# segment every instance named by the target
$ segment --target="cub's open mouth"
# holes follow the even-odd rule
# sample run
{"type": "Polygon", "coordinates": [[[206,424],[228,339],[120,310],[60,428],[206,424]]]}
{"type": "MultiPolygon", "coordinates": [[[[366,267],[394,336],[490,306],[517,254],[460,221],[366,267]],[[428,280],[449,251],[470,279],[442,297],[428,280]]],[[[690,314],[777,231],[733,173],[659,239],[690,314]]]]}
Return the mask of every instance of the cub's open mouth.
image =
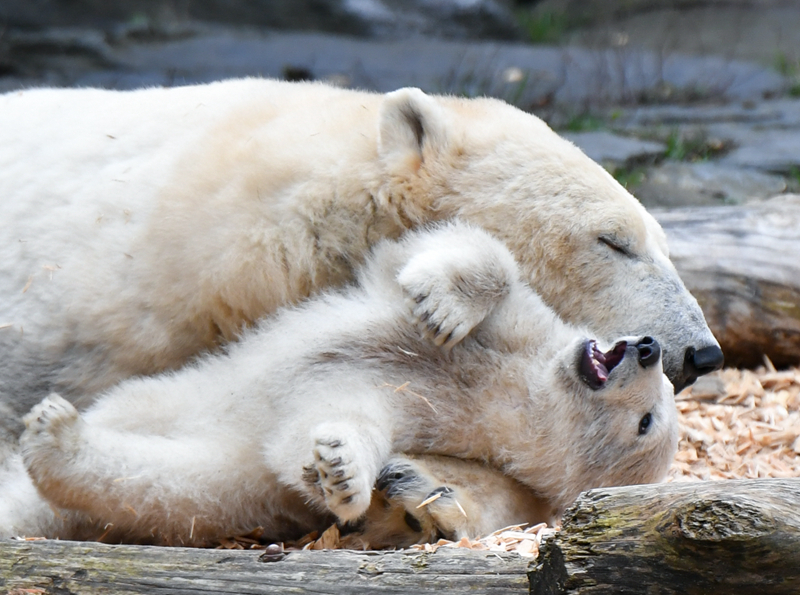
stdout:
{"type": "Polygon", "coordinates": [[[579,373],[582,380],[591,388],[596,390],[602,387],[608,378],[609,373],[621,362],[625,355],[627,346],[627,342],[623,341],[618,342],[613,348],[604,353],[597,348],[596,340],[586,340],[579,364],[579,373]]]}

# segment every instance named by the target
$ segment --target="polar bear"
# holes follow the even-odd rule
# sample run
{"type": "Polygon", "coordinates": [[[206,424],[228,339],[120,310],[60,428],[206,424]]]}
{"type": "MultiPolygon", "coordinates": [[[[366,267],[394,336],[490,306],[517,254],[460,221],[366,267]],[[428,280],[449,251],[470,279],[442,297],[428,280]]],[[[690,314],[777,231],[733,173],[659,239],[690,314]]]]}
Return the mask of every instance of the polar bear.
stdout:
{"type": "MultiPolygon", "coordinates": [[[[200,545],[260,525],[276,540],[317,528],[329,517],[348,523],[362,518],[370,507],[376,482],[388,498],[405,493],[402,483],[419,478],[402,468],[402,454],[451,457],[491,465],[535,495],[543,509],[556,514],[588,487],[657,481],[665,475],[677,447],[677,418],[672,386],[662,371],[660,345],[651,337],[621,337],[604,350],[581,329],[564,323],[522,280],[515,261],[504,244],[477,228],[457,222],[412,233],[399,242],[379,243],[352,288],[323,294],[259,324],[221,354],[210,355],[176,372],[126,381],[102,395],[82,413],[59,395],[50,395],[26,416],[21,445],[25,466],[38,491],[63,512],[42,523],[47,535],[71,538],[103,533],[107,539],[200,545]]],[[[453,534],[495,529],[496,519],[471,517],[451,489],[441,494],[463,513],[461,526],[449,527],[453,534]]]]}
{"type": "Polygon", "coordinates": [[[177,369],[202,352],[219,348],[264,316],[329,287],[346,284],[373,244],[426,223],[459,217],[491,232],[506,243],[544,300],[569,322],[590,327],[604,341],[626,334],[654,336],[662,346],[665,371],[677,390],[722,364],[722,354],[699,309],[669,261],[665,237],[657,222],[605,171],[535,117],[497,100],[429,96],[414,88],[383,95],[345,90],[320,84],[241,79],[203,85],[118,92],[94,89],[32,89],[0,95],[0,403],[9,441],[19,436],[21,415],[53,390],[81,407],[89,397],[129,377],[177,369]]]}

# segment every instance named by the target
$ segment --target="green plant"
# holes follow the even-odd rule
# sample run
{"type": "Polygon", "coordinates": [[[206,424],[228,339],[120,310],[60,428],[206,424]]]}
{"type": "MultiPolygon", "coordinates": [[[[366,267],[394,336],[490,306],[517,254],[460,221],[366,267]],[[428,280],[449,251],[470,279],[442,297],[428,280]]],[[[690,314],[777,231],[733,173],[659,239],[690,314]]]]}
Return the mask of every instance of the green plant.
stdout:
{"type": "Polygon", "coordinates": [[[788,189],[793,192],[797,192],[800,188],[800,167],[796,166],[792,166],[789,171],[788,189]]]}
{"type": "Polygon", "coordinates": [[[639,165],[640,166],[626,167],[620,167],[616,168],[611,172],[613,177],[624,187],[630,190],[641,184],[646,179],[646,167],[639,165]]]}
{"type": "Polygon", "coordinates": [[[593,114],[586,112],[584,112],[570,117],[564,126],[564,130],[571,132],[580,132],[595,131],[605,127],[605,121],[601,118],[593,114]]]}
{"type": "Polygon", "coordinates": [[[788,95],[792,97],[800,97],[800,59],[796,58],[789,58],[785,53],[781,52],[776,55],[774,66],[780,74],[789,79],[788,95]]]}
{"type": "Polygon", "coordinates": [[[712,158],[722,153],[728,148],[721,141],[709,140],[704,134],[697,134],[685,133],[677,129],[670,131],[665,141],[666,149],[664,156],[665,158],[679,161],[704,161],[712,158]]]}
{"type": "Polygon", "coordinates": [[[779,73],[784,76],[796,76],[800,71],[800,60],[790,58],[783,52],[779,52],[775,58],[774,66],[779,73]]]}
{"type": "Polygon", "coordinates": [[[539,12],[524,9],[520,9],[517,13],[517,21],[525,34],[527,39],[531,43],[554,43],[560,40],[563,36],[567,29],[568,20],[565,14],[551,11],[539,12]]]}

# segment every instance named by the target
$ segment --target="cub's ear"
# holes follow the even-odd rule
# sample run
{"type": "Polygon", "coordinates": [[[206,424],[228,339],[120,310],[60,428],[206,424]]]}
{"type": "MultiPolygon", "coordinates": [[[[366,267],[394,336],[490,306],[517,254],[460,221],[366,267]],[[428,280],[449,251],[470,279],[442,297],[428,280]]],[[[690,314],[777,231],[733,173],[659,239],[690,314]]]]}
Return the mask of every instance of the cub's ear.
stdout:
{"type": "Polygon", "coordinates": [[[415,173],[419,168],[427,155],[438,153],[444,149],[446,142],[446,112],[435,100],[416,88],[403,88],[386,95],[380,109],[379,122],[379,136],[378,153],[391,174],[415,173]]]}

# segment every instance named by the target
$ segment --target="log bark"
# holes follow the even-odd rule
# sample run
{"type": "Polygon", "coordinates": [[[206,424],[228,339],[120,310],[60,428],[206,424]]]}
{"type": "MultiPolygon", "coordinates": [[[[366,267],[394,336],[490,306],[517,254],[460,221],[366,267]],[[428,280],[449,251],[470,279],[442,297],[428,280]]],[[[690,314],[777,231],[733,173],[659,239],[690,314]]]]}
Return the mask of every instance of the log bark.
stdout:
{"type": "Polygon", "coordinates": [[[785,195],[762,203],[733,207],[707,207],[687,208],[653,213],[667,234],[671,258],[687,287],[698,300],[711,329],[721,344],[728,366],[753,367],[762,364],[764,354],[778,367],[800,365],[800,195],[785,195]]]}
{"type": "Polygon", "coordinates": [[[0,541],[0,592],[12,595],[70,594],[114,594],[181,595],[193,593],[238,594],[320,593],[356,595],[369,593],[420,594],[462,593],[556,595],[638,594],[795,595],[800,592],[800,478],[665,484],[598,489],[582,494],[564,517],[562,530],[544,541],[539,558],[533,563],[514,554],[442,547],[432,554],[414,550],[387,552],[321,551],[290,552],[277,561],[261,561],[261,551],[210,550],[55,541],[0,541]]]}
{"type": "Polygon", "coordinates": [[[645,594],[720,595],[797,595],[800,591],[800,479],[766,479],[667,484],[593,490],[582,495],[564,516],[562,530],[544,542],[531,573],[531,595],[645,594]]]}
{"type": "Polygon", "coordinates": [[[62,541],[0,542],[0,592],[11,595],[72,594],[99,594],[184,595],[202,593],[219,595],[304,593],[346,595],[371,594],[403,594],[481,593],[498,595],[529,594],[529,585],[526,573],[530,561],[513,554],[443,548],[431,554],[412,550],[393,552],[311,551],[287,553],[282,560],[270,562],[260,561],[261,551],[203,550],[199,549],[122,545],[118,546],[62,541]]]}

